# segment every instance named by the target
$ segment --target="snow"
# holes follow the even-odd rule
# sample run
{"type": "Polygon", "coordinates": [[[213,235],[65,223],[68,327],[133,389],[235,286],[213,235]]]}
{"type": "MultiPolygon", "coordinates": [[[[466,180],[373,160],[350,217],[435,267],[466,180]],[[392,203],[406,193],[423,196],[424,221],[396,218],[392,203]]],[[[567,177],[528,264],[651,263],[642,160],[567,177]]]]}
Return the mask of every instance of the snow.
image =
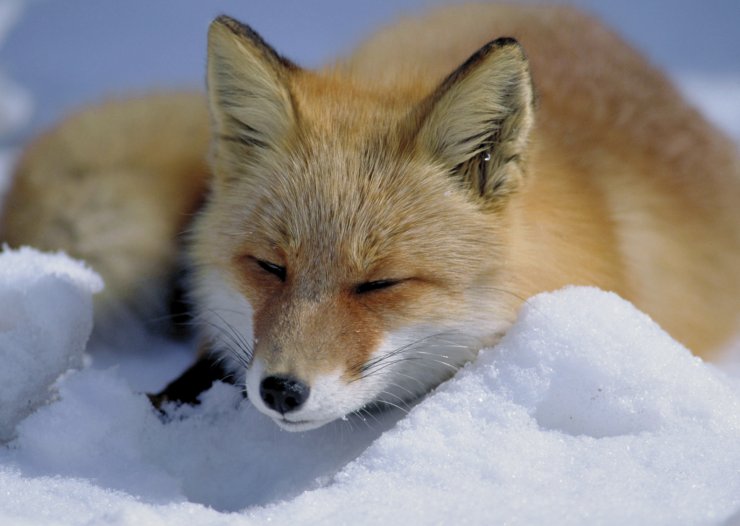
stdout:
{"type": "MultiPolygon", "coordinates": [[[[740,340],[716,366],[697,359],[630,304],[612,294],[589,288],[571,288],[530,298],[507,337],[410,410],[349,418],[306,433],[285,433],[245,402],[235,387],[219,383],[203,395],[200,407],[167,407],[164,417],[152,410],[143,392],[156,390],[186,367],[192,356],[192,345],[172,342],[139,329],[127,343],[89,340],[92,322],[92,296],[103,284],[85,265],[60,254],[43,254],[27,248],[0,254],[0,445],[0,525],[115,524],[127,525],[312,524],[740,524],[740,340]]],[[[681,88],[711,119],[740,141],[740,72],[673,72],[681,88]]],[[[9,79],[0,62],[0,135],[18,128],[30,118],[31,99],[9,79]]],[[[0,46],[21,12],[22,1],[0,2],[0,46]]],[[[0,194],[17,153],[0,149],[0,194]]]]}
{"type": "Polygon", "coordinates": [[[102,280],[93,272],[62,254],[56,255],[43,254],[27,248],[19,251],[6,250],[0,253],[0,362],[4,365],[0,370],[0,443],[12,437],[14,426],[50,396],[49,389],[53,382],[70,368],[81,366],[83,355],[92,327],[92,294],[102,289],[102,280]]]}

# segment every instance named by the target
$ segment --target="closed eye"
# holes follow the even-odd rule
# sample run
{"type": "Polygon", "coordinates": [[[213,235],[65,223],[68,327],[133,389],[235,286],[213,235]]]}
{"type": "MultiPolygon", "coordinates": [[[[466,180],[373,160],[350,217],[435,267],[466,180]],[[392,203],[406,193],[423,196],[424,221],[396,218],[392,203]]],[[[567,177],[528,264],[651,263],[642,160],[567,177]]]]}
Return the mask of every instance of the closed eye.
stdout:
{"type": "Polygon", "coordinates": [[[355,287],[355,294],[364,294],[375,291],[389,288],[394,286],[402,282],[404,280],[398,280],[389,279],[385,280],[380,280],[367,282],[360,284],[355,287]]]}
{"type": "Polygon", "coordinates": [[[267,261],[257,259],[256,261],[259,266],[265,271],[275,276],[283,282],[286,280],[286,268],[267,261]]]}

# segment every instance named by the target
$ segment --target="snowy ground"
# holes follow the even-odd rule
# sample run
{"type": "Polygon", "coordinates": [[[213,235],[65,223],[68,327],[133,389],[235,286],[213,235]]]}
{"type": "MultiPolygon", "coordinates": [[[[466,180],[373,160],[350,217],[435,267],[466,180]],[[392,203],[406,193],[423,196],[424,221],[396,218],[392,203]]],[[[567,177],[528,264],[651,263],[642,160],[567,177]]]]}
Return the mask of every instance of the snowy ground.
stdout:
{"type": "MultiPolygon", "coordinates": [[[[719,368],[696,359],[629,304],[612,295],[591,289],[570,289],[532,299],[502,344],[481,354],[480,358],[408,413],[387,413],[365,421],[351,418],[302,435],[286,433],[242,401],[234,387],[220,384],[207,393],[201,407],[172,409],[164,422],[151,411],[142,391],[157,389],[189,362],[189,348],[142,334],[125,350],[98,345],[82,353],[91,323],[91,294],[100,287],[95,274],[62,255],[41,255],[28,250],[0,254],[0,440],[13,439],[0,448],[0,525],[95,524],[305,524],[740,524],[740,348],[719,368]]],[[[732,71],[674,72],[683,89],[708,115],[740,141],[740,72],[732,71]]],[[[4,74],[0,62],[0,130],[16,128],[28,119],[31,98],[4,74]]],[[[0,3],[0,38],[16,17],[16,2],[0,3]]],[[[7,173],[12,154],[0,152],[0,175],[7,173]]]]}

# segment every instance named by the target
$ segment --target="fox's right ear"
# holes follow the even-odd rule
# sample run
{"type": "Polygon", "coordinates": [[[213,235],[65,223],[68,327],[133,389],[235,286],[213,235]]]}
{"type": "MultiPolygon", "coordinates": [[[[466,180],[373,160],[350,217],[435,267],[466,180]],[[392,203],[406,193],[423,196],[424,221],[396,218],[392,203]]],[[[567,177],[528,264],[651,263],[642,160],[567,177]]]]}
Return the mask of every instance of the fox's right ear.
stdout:
{"type": "Polygon", "coordinates": [[[277,148],[292,125],[295,118],[291,95],[287,83],[288,75],[299,68],[278,54],[251,28],[227,16],[219,16],[210,26],[208,37],[208,59],[207,76],[209,105],[217,138],[223,141],[236,143],[246,148],[277,148]]]}
{"type": "Polygon", "coordinates": [[[440,87],[419,107],[422,122],[416,139],[419,146],[434,156],[462,186],[489,203],[498,204],[518,188],[525,174],[527,144],[534,117],[534,96],[527,58],[518,42],[510,38],[501,38],[487,44],[444,80],[440,87]]]}

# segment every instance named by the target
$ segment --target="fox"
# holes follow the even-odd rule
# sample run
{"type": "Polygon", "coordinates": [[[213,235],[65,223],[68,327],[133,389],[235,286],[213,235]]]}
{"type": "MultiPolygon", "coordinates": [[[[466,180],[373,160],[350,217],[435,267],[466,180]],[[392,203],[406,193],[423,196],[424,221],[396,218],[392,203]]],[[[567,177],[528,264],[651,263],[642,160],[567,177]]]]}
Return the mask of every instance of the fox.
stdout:
{"type": "MultiPolygon", "coordinates": [[[[32,142],[23,153],[4,204],[1,239],[7,244],[64,251],[89,263],[103,277],[107,287],[96,301],[96,323],[115,318],[120,305],[145,313],[159,312],[179,266],[187,267],[186,295],[194,310],[201,356],[213,356],[236,378],[253,406],[287,431],[305,431],[365,410],[411,403],[426,394],[504,336],[529,296],[571,285],[593,286],[612,291],[633,303],[698,356],[708,358],[736,333],[740,307],[740,162],[736,146],[705,119],[654,66],[597,19],[570,7],[479,4],[440,8],[395,22],[372,35],[349,54],[318,70],[304,69],[275,50],[252,28],[224,15],[212,21],[208,34],[206,93],[156,93],[86,108],[32,142]]],[[[201,385],[211,365],[200,364],[152,399],[159,403],[185,397],[190,385],[201,385]]]]}

